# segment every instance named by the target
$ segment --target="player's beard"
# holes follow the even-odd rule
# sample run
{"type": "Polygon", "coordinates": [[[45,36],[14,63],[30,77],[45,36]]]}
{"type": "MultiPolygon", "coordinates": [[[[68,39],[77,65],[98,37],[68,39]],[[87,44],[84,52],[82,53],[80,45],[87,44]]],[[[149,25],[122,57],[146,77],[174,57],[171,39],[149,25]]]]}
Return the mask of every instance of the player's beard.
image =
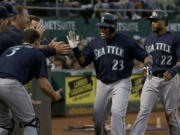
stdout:
{"type": "Polygon", "coordinates": [[[106,39],[107,38],[107,34],[103,33],[104,32],[100,32],[100,35],[102,39],[106,39]]]}
{"type": "Polygon", "coordinates": [[[100,35],[102,39],[106,39],[111,37],[111,33],[109,32],[100,32],[100,35]]]}
{"type": "Polygon", "coordinates": [[[154,28],[152,26],[152,32],[159,33],[162,29],[163,28],[159,25],[158,27],[154,28]]]}
{"type": "Polygon", "coordinates": [[[99,33],[102,39],[106,39],[111,38],[112,34],[110,31],[110,28],[108,27],[103,27],[105,28],[102,27],[100,28],[99,29],[99,33]]]}

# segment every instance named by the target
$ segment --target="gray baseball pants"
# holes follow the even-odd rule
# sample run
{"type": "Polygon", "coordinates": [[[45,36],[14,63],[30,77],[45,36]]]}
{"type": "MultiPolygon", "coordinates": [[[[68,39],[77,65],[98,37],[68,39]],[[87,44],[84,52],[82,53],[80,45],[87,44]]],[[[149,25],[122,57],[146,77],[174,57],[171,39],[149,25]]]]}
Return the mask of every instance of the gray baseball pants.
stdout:
{"type": "Polygon", "coordinates": [[[95,131],[96,135],[105,135],[105,133],[103,129],[104,128],[104,124],[106,120],[108,113],[109,112],[110,112],[109,108],[109,104],[111,104],[111,134],[114,135],[125,135],[126,133],[125,120],[125,116],[128,104],[129,96],[130,96],[131,82],[130,78],[125,78],[127,79],[122,79],[114,83],[108,84],[106,84],[99,80],[97,82],[96,96],[94,106],[94,121],[95,131]]]}
{"type": "MultiPolygon", "coordinates": [[[[8,79],[0,78],[0,127],[2,126],[9,127],[12,117],[11,111],[14,112],[14,113],[22,124],[26,124],[33,120],[35,117],[35,113],[30,99],[28,94],[26,90],[20,82],[14,79],[8,79]]],[[[24,128],[24,135],[38,135],[36,128],[27,126],[27,127],[24,128]]],[[[8,135],[4,132],[8,132],[6,131],[1,129],[0,132],[1,135],[8,135]]]]}
{"type": "Polygon", "coordinates": [[[169,135],[180,135],[180,121],[178,117],[178,113],[179,93],[179,82],[177,74],[174,78],[169,81],[165,82],[163,78],[160,78],[153,76],[151,80],[147,79],[146,80],[142,91],[140,103],[140,110],[138,114],[137,119],[134,124],[131,131],[130,135],[144,135],[146,129],[148,118],[156,101],[159,96],[161,100],[164,107],[166,119],[169,127],[169,135]]]}

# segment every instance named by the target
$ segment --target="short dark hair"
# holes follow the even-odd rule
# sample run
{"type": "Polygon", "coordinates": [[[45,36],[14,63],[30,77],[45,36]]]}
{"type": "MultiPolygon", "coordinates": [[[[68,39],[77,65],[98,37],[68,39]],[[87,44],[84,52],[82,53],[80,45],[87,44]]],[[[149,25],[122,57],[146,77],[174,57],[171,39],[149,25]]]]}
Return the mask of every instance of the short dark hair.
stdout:
{"type": "Polygon", "coordinates": [[[26,9],[25,7],[21,5],[16,5],[18,6],[14,6],[13,8],[17,13],[19,15],[23,14],[23,10],[26,9]]]}
{"type": "Polygon", "coordinates": [[[25,42],[27,42],[31,44],[35,42],[35,41],[40,39],[40,35],[39,34],[36,30],[32,29],[27,29],[29,30],[25,30],[23,33],[22,41],[25,42]]]}
{"type": "Polygon", "coordinates": [[[29,15],[30,21],[34,20],[38,22],[40,21],[40,18],[34,15],[30,15],[30,17],[29,15]]]}
{"type": "Polygon", "coordinates": [[[16,19],[18,15],[20,16],[23,16],[23,10],[26,9],[25,7],[20,5],[15,5],[17,6],[13,6],[13,10],[17,13],[13,18],[13,20],[17,20],[16,19]]]}

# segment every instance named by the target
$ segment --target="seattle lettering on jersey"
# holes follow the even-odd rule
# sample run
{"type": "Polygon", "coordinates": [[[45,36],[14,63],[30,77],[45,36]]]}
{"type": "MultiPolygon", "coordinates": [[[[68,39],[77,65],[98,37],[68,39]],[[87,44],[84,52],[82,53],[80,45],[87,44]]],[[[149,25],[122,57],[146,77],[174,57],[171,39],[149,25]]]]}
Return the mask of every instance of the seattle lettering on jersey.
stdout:
{"type": "Polygon", "coordinates": [[[99,49],[94,49],[95,58],[96,60],[102,56],[107,54],[111,54],[119,56],[124,57],[124,50],[123,49],[116,46],[108,46],[110,45],[103,47],[99,49]]]}
{"type": "Polygon", "coordinates": [[[169,53],[171,53],[171,46],[167,44],[163,43],[157,43],[153,44],[145,46],[145,50],[149,53],[153,52],[154,51],[158,51],[156,50],[160,51],[163,51],[169,53]]]}

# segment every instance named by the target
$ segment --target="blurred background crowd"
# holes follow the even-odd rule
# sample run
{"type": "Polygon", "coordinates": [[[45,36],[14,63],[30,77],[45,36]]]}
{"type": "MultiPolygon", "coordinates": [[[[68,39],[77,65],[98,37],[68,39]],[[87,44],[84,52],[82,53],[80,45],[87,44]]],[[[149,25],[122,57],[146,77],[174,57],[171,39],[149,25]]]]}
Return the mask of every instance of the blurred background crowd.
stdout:
{"type": "Polygon", "coordinates": [[[33,15],[42,16],[55,16],[64,17],[98,17],[105,12],[109,11],[113,14],[117,14],[118,18],[125,19],[129,18],[132,19],[139,19],[144,17],[145,16],[149,15],[150,11],[156,9],[160,9],[178,11],[178,10],[180,6],[180,0],[0,0],[3,1],[10,1],[14,3],[15,4],[22,4],[26,6],[29,6],[29,9],[34,9],[29,12],[33,14],[33,15]],[[54,10],[54,9],[58,9],[59,10],[54,10]],[[45,9],[50,9],[48,10],[45,9]]]}

